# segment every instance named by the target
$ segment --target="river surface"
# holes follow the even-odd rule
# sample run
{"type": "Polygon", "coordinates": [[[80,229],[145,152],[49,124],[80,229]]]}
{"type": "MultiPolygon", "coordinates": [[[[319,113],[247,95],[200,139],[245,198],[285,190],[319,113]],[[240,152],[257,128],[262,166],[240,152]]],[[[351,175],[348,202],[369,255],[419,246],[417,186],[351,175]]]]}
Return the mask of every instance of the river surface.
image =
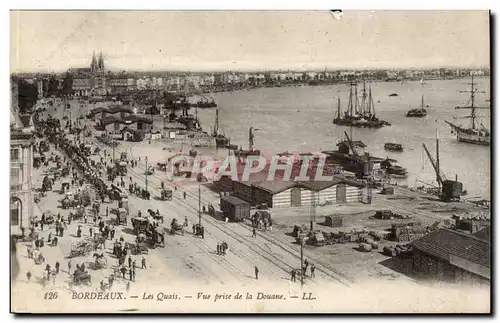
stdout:
{"type": "MultiPolygon", "coordinates": [[[[445,120],[466,125],[470,119],[453,117],[466,116],[470,110],[455,110],[456,105],[467,105],[469,97],[467,93],[461,93],[457,91],[470,89],[470,80],[464,79],[454,80],[428,80],[421,86],[420,82],[392,83],[372,83],[372,90],[377,116],[391,123],[391,126],[378,129],[364,129],[352,128],[353,140],[362,140],[367,146],[366,151],[375,156],[393,158],[410,172],[408,178],[397,181],[410,186],[423,185],[420,181],[435,185],[435,173],[422,147],[424,142],[435,157],[436,151],[436,129],[439,129],[441,169],[448,179],[454,179],[458,174],[458,180],[462,182],[469,198],[480,197],[490,199],[490,147],[457,142],[445,120]],[[419,108],[422,93],[428,114],[426,118],[406,118],[405,114],[411,108],[419,108]],[[404,144],[404,152],[400,153],[385,151],[383,146],[387,141],[404,144]],[[390,93],[397,93],[398,96],[389,97],[390,93]]],[[[332,120],[337,110],[337,97],[341,98],[341,108],[346,109],[350,86],[343,84],[327,86],[310,86],[266,88],[212,94],[218,104],[220,111],[220,122],[226,135],[230,137],[232,143],[248,148],[248,128],[252,126],[258,129],[255,133],[255,148],[267,153],[277,153],[287,150],[294,153],[305,152],[313,152],[335,149],[337,141],[342,139],[345,130],[350,135],[350,127],[333,125],[332,120]]],[[[489,106],[489,78],[476,79],[478,89],[486,92],[476,94],[476,105],[489,106]]],[[[214,123],[215,109],[198,109],[198,115],[205,131],[209,131],[214,123]]],[[[490,128],[489,110],[479,110],[479,122],[490,128]]]]}

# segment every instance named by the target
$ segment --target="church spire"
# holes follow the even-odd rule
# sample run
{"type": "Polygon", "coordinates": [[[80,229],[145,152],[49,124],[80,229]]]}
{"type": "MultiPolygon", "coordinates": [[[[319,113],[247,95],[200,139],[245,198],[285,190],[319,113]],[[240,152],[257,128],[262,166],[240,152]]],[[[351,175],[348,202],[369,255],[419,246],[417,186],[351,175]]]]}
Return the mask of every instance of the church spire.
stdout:
{"type": "Polygon", "coordinates": [[[104,61],[102,53],[102,51],[100,51],[98,63],[98,68],[100,71],[104,71],[104,61]]]}
{"type": "Polygon", "coordinates": [[[92,72],[96,71],[98,66],[97,67],[97,62],[96,58],[95,51],[93,53],[91,65],[91,70],[92,72]]]}

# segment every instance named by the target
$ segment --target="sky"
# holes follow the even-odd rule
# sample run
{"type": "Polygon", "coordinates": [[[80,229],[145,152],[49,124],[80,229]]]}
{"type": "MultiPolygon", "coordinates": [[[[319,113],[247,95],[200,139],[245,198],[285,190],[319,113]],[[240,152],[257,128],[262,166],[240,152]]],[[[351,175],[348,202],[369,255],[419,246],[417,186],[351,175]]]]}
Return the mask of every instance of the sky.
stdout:
{"type": "Polygon", "coordinates": [[[339,20],[328,11],[315,11],[11,11],[11,72],[60,72],[72,67],[89,67],[93,51],[103,51],[106,68],[114,71],[137,70],[243,71],[248,70],[312,70],[352,68],[359,69],[388,68],[489,67],[489,13],[485,11],[344,11],[339,20]]]}

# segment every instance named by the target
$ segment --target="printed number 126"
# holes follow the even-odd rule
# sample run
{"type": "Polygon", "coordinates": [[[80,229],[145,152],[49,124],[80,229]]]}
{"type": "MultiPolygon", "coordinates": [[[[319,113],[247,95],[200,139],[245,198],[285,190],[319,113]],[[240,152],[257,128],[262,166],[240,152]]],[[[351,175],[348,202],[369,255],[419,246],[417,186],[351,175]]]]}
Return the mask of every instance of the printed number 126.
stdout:
{"type": "Polygon", "coordinates": [[[44,294],[44,299],[52,300],[53,299],[57,299],[58,297],[58,293],[56,292],[48,292],[44,294]]]}

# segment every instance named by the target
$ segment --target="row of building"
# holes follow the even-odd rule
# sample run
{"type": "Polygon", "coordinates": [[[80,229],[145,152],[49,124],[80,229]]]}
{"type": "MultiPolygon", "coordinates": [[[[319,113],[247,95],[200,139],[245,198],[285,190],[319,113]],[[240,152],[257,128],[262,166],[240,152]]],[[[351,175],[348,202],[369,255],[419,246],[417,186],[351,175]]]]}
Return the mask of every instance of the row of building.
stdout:
{"type": "MultiPolygon", "coordinates": [[[[484,76],[489,75],[489,71],[484,69],[438,69],[418,70],[414,69],[408,70],[325,70],[320,72],[314,71],[299,72],[295,71],[265,72],[255,72],[251,73],[235,72],[211,73],[168,73],[153,75],[146,73],[128,73],[124,71],[119,73],[114,73],[105,70],[105,62],[101,52],[98,59],[94,53],[89,67],[73,68],[67,70],[72,79],[71,85],[74,96],[104,95],[109,94],[113,95],[140,90],[181,91],[190,92],[220,90],[226,87],[237,88],[243,86],[257,86],[292,83],[345,82],[362,79],[380,80],[415,79],[440,79],[470,76],[484,76]]],[[[47,86],[49,76],[38,76],[36,80],[39,90],[40,96],[44,96],[47,86]]]]}

